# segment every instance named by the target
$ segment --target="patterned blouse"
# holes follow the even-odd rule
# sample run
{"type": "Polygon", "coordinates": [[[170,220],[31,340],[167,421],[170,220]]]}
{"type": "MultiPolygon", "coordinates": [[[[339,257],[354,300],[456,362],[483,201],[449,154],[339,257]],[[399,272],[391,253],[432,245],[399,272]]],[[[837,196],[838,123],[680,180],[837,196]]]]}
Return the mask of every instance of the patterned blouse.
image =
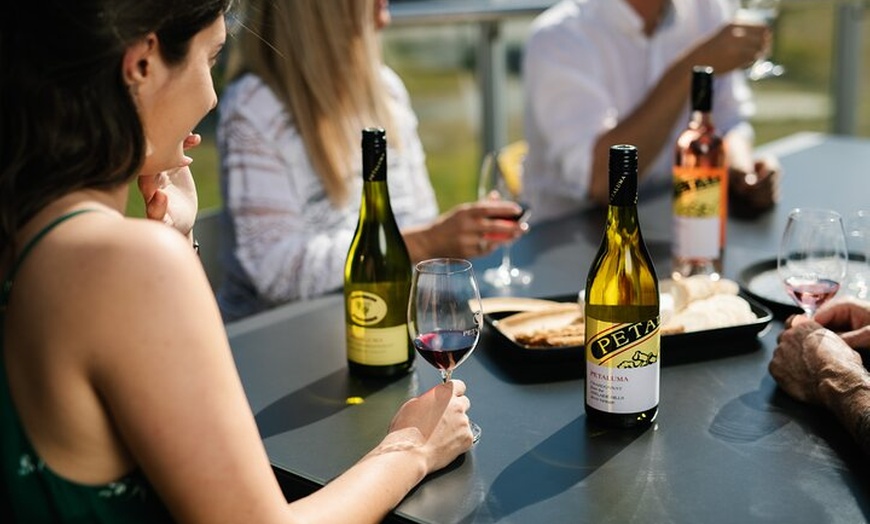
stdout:
{"type": "MultiPolygon", "coordinates": [[[[225,89],[219,109],[218,143],[221,159],[221,184],[224,203],[224,217],[221,261],[227,273],[217,296],[225,321],[234,320],[286,302],[312,298],[342,288],[343,268],[358,217],[362,187],[360,167],[352,174],[348,203],[339,209],[330,202],[321,181],[312,164],[292,117],[272,91],[259,77],[247,73],[225,89]]],[[[402,147],[388,149],[388,183],[392,207],[400,228],[428,222],[438,215],[437,202],[426,170],[424,153],[417,132],[417,121],[404,85],[391,69],[384,67],[382,73],[385,84],[398,109],[395,122],[402,147]]]]}

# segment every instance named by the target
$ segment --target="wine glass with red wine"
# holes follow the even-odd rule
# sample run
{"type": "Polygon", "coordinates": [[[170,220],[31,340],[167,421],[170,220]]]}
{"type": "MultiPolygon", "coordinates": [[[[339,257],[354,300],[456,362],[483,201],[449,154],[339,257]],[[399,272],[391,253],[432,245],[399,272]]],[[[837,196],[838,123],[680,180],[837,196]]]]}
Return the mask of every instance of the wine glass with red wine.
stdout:
{"type": "MultiPolygon", "coordinates": [[[[466,259],[441,258],[421,261],[415,266],[409,298],[408,313],[408,328],[416,350],[423,359],[440,371],[443,382],[449,381],[454,370],[471,355],[479,340],[482,324],[482,308],[478,286],[471,263],[466,259]]],[[[479,438],[481,430],[476,424],[470,423],[475,443],[479,438]]]]}
{"type": "MultiPolygon", "coordinates": [[[[526,222],[529,217],[530,207],[523,199],[523,187],[522,162],[528,148],[524,141],[517,141],[497,151],[488,153],[483,160],[478,185],[478,196],[480,200],[497,199],[513,201],[521,207],[522,211],[519,215],[502,217],[507,220],[526,222]]],[[[495,288],[506,289],[512,286],[528,286],[534,278],[530,271],[515,266],[511,259],[511,241],[502,246],[502,259],[499,266],[485,270],[483,276],[484,281],[495,288]]]]}
{"type": "Polygon", "coordinates": [[[778,259],[778,272],[783,281],[787,292],[810,318],[819,307],[836,295],[845,277],[848,263],[848,253],[844,225],[841,215],[831,210],[798,208],[790,212],[781,242],[778,259]]]}

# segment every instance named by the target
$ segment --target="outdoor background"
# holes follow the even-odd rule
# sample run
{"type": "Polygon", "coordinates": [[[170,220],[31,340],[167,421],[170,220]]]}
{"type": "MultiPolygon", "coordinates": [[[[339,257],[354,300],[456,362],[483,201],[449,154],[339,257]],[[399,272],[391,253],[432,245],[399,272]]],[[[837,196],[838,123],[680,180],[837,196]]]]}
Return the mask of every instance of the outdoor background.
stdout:
{"type": "MultiPolygon", "coordinates": [[[[476,183],[481,152],[479,123],[481,107],[475,72],[475,53],[479,31],[476,23],[445,26],[387,28],[384,35],[385,60],[405,81],[420,122],[419,131],[427,157],[427,166],[441,209],[445,210],[457,203],[476,198],[476,183]]],[[[831,73],[833,36],[836,8],[833,0],[785,1],[775,32],[774,59],[787,68],[784,77],[753,82],[758,111],[754,121],[758,145],[800,131],[831,131],[831,73]]],[[[502,28],[508,40],[507,53],[509,74],[507,79],[508,141],[522,139],[522,98],[520,65],[523,44],[532,18],[506,20],[502,28]]],[[[218,163],[214,140],[214,117],[212,113],[197,130],[204,135],[204,144],[189,153],[194,159],[193,170],[198,186],[201,211],[218,207],[221,203],[218,186],[218,163]]],[[[863,100],[855,109],[859,114],[857,135],[870,136],[870,102],[863,100]]],[[[133,190],[128,210],[132,215],[143,216],[141,197],[133,190]]],[[[866,18],[862,23],[864,31],[863,56],[870,57],[870,40],[866,18]]],[[[870,85],[870,66],[860,70],[863,85],[870,85]]],[[[221,68],[215,68],[216,84],[223,85],[221,68]]]]}

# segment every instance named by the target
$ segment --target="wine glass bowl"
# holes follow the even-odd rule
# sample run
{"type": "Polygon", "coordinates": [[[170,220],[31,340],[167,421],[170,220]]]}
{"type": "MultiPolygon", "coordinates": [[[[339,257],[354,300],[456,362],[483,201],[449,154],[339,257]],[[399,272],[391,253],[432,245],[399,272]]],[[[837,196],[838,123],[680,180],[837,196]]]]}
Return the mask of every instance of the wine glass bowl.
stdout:
{"type": "MultiPolygon", "coordinates": [[[[453,371],[471,355],[479,341],[483,319],[480,295],[472,264],[466,259],[441,258],[421,261],[414,267],[408,306],[408,329],[415,348],[420,356],[439,371],[443,382],[451,380],[453,371]]],[[[480,438],[480,427],[471,422],[474,443],[480,438]]]]}
{"type": "MultiPolygon", "coordinates": [[[[528,219],[530,209],[527,203],[522,200],[523,189],[522,170],[522,161],[527,151],[526,141],[517,141],[497,151],[487,153],[482,162],[478,188],[478,199],[483,200],[495,198],[515,202],[523,209],[519,215],[504,218],[509,220],[524,221],[528,219]]],[[[495,268],[486,269],[482,280],[496,288],[508,288],[512,286],[528,286],[533,279],[532,273],[517,267],[511,261],[511,243],[506,243],[503,247],[501,264],[495,268]]]]}
{"type": "Polygon", "coordinates": [[[803,309],[807,316],[812,317],[819,307],[836,295],[846,275],[848,262],[848,253],[842,217],[832,210],[799,208],[792,210],[789,214],[779,251],[777,266],[779,275],[785,286],[788,295],[803,309]]]}
{"type": "MultiPolygon", "coordinates": [[[[780,0],[741,0],[735,15],[735,22],[747,24],[771,26],[779,14],[780,0]]],[[[780,64],[775,63],[769,59],[769,49],[764,56],[759,58],[746,70],[746,74],[749,79],[754,81],[780,76],[785,73],[785,68],[780,64]]]]}

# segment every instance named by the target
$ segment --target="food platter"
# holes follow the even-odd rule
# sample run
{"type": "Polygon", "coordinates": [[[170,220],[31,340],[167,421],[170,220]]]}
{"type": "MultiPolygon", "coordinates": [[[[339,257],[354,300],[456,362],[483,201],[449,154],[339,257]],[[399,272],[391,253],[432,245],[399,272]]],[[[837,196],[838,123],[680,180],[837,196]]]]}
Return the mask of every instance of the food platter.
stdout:
{"type": "MultiPolygon", "coordinates": [[[[768,326],[773,318],[771,311],[751,297],[741,292],[739,296],[748,303],[756,319],[744,324],[718,328],[662,335],[662,363],[668,364],[707,359],[757,350],[760,346],[757,339],[768,326]]],[[[484,346],[498,357],[526,363],[548,361],[555,362],[584,362],[584,346],[579,344],[553,347],[530,347],[517,342],[511,329],[513,320],[520,311],[510,311],[503,307],[496,311],[484,314],[489,336],[484,346]]],[[[565,305],[553,308],[552,322],[566,322],[566,318],[572,314],[570,304],[578,304],[578,295],[566,295],[542,299],[565,305]]],[[[540,322],[546,323],[546,309],[540,309],[540,322]]]]}

